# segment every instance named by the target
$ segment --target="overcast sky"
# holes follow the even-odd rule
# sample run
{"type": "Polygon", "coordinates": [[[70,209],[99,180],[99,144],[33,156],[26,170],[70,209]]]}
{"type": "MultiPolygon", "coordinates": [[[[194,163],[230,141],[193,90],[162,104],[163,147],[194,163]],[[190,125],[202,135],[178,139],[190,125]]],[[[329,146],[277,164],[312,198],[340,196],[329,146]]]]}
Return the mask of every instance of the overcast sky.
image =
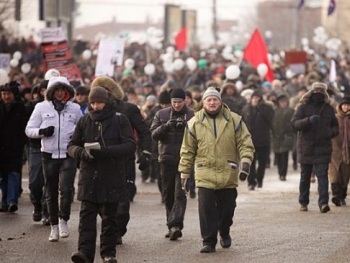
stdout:
{"type": "MultiPolygon", "coordinates": [[[[169,4],[179,5],[182,9],[188,9],[197,10],[198,20],[199,23],[210,23],[212,16],[212,6],[213,0],[130,0],[77,0],[80,4],[79,13],[76,17],[76,27],[78,27],[89,24],[94,24],[109,21],[115,16],[118,21],[129,22],[143,22],[147,16],[156,21],[163,17],[164,13],[164,4],[168,3],[169,4]]],[[[234,19],[243,14],[254,12],[253,9],[258,0],[217,0],[217,12],[219,17],[223,19],[234,19]]]]}

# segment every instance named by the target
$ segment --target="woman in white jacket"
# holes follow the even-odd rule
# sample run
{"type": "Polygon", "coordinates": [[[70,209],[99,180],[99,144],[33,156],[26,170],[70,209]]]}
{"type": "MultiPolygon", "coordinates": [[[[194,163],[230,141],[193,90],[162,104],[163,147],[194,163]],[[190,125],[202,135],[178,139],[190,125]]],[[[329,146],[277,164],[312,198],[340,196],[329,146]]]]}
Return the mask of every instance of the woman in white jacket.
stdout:
{"type": "Polygon", "coordinates": [[[74,89],[66,78],[61,77],[52,77],[49,81],[45,100],[37,104],[27,124],[25,132],[27,136],[31,138],[41,138],[41,147],[43,163],[43,169],[47,199],[48,211],[50,219],[51,231],[48,241],[58,241],[59,237],[64,238],[69,236],[69,232],[67,222],[70,217],[71,204],[76,170],[75,160],[67,155],[67,147],[78,121],[82,115],[79,105],[71,101],[74,99],[74,89]],[[60,202],[58,202],[58,192],[60,192],[60,202]]]}

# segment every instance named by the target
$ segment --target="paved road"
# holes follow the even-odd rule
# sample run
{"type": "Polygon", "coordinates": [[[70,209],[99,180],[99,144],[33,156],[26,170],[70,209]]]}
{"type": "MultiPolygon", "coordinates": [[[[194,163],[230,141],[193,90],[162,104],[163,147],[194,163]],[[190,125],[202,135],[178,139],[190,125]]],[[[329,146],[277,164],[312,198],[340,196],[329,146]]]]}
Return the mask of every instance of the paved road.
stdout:
{"type": "MultiPolygon", "coordinates": [[[[198,219],[197,199],[189,199],[185,219],[185,227],[183,231],[183,239],[173,242],[163,237],[167,229],[165,225],[165,209],[161,203],[156,184],[137,182],[139,192],[131,208],[131,218],[127,234],[124,238],[124,244],[117,247],[117,254],[118,262],[177,263],[248,262],[289,263],[302,262],[341,263],[350,262],[350,206],[342,207],[331,206],[331,211],[327,214],[321,214],[318,209],[317,202],[317,184],[312,184],[311,199],[308,212],[299,212],[298,197],[298,185],[299,175],[296,171],[289,174],[286,182],[279,182],[275,167],[267,170],[266,176],[263,188],[248,192],[245,182],[239,188],[238,204],[231,233],[233,240],[233,246],[228,249],[222,249],[218,244],[216,253],[208,254],[200,254],[201,242],[198,219]]],[[[29,201],[26,176],[24,176],[23,185],[25,191],[20,200],[18,214],[0,213],[0,263],[20,262],[33,263],[63,263],[70,262],[70,254],[76,250],[79,206],[79,202],[75,201],[72,208],[72,217],[69,222],[71,233],[70,237],[55,243],[48,242],[49,228],[32,221],[31,217],[32,207],[29,201]]],[[[95,262],[101,262],[98,248],[95,262]]]]}

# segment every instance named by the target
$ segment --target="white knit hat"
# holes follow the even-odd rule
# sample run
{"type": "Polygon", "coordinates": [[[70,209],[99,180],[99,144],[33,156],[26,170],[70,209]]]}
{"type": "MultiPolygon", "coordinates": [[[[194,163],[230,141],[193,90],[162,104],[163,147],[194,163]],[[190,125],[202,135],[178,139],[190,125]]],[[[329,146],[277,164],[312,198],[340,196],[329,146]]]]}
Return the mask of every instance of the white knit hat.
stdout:
{"type": "Polygon", "coordinates": [[[207,97],[211,96],[215,96],[218,97],[221,102],[221,95],[219,91],[214,87],[208,87],[206,91],[204,93],[202,98],[204,101],[207,97]]]}

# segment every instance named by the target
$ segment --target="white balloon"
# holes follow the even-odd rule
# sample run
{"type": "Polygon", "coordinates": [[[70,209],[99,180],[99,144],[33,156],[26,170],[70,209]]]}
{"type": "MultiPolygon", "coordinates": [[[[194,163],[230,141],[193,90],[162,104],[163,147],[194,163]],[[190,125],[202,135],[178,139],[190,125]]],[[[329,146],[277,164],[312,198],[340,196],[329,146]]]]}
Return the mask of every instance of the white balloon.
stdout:
{"type": "Polygon", "coordinates": [[[276,62],[280,62],[281,58],[280,58],[279,54],[274,54],[272,58],[273,61],[276,62]]]}
{"type": "Polygon", "coordinates": [[[185,62],[181,59],[176,59],[174,62],[174,70],[178,71],[182,69],[183,69],[184,65],[185,67],[185,62]]]}
{"type": "Polygon", "coordinates": [[[125,60],[124,64],[125,68],[130,69],[132,69],[134,66],[135,65],[135,61],[133,59],[129,58],[125,60]]]}
{"type": "Polygon", "coordinates": [[[56,77],[60,76],[60,72],[56,69],[50,69],[45,73],[44,78],[46,80],[50,80],[51,77],[56,77]]]}
{"type": "Polygon", "coordinates": [[[238,80],[239,81],[236,81],[235,85],[238,92],[242,92],[241,91],[243,87],[243,85],[242,81],[238,80]]]}
{"type": "Polygon", "coordinates": [[[200,57],[203,58],[206,56],[206,51],[201,51],[200,53],[200,57]]]}
{"type": "Polygon", "coordinates": [[[29,73],[31,69],[31,65],[28,63],[24,63],[23,65],[22,63],[21,69],[22,73],[27,74],[29,73]]]}
{"type": "Polygon", "coordinates": [[[162,53],[161,58],[163,61],[163,62],[167,63],[168,62],[172,62],[173,60],[173,55],[169,53],[165,53],[167,54],[163,54],[162,53]]]}
{"type": "Polygon", "coordinates": [[[155,71],[155,65],[151,63],[149,63],[145,65],[144,70],[145,74],[149,75],[153,75],[155,71]]]}
{"type": "Polygon", "coordinates": [[[82,54],[82,58],[85,60],[89,60],[90,59],[92,55],[92,51],[88,49],[84,50],[82,54]]]}
{"type": "Polygon", "coordinates": [[[157,29],[154,27],[152,26],[147,29],[147,33],[149,36],[153,36],[155,33],[157,29]]]}
{"type": "Polygon", "coordinates": [[[243,55],[243,51],[241,50],[235,50],[234,52],[234,56],[238,58],[241,58],[243,55]]]}
{"type": "Polygon", "coordinates": [[[197,67],[197,63],[195,59],[191,57],[190,57],[186,59],[186,64],[187,68],[191,71],[194,71],[197,67]]]}
{"type": "Polygon", "coordinates": [[[240,70],[238,66],[236,65],[230,65],[230,66],[226,68],[225,74],[227,79],[236,79],[240,74],[240,70]]]}
{"type": "Polygon", "coordinates": [[[164,45],[160,42],[156,43],[155,42],[154,48],[158,50],[161,50],[163,46],[164,45]]]}
{"type": "Polygon", "coordinates": [[[268,71],[268,68],[266,64],[262,63],[257,66],[257,71],[260,77],[264,77],[268,71]]]}
{"type": "Polygon", "coordinates": [[[166,48],[166,53],[173,54],[175,50],[176,49],[172,46],[170,46],[166,48]]]}
{"type": "Polygon", "coordinates": [[[92,53],[93,53],[94,56],[97,56],[98,54],[98,49],[94,49],[92,53]]]}
{"type": "Polygon", "coordinates": [[[308,38],[305,37],[301,39],[301,42],[303,46],[308,46],[309,45],[309,41],[308,38]]]}
{"type": "Polygon", "coordinates": [[[3,85],[9,82],[9,78],[8,74],[4,69],[0,69],[0,85],[3,85]]]}
{"type": "Polygon", "coordinates": [[[19,60],[22,58],[22,53],[19,51],[15,51],[13,55],[13,58],[19,60]]]}
{"type": "Polygon", "coordinates": [[[293,71],[289,69],[286,71],[286,75],[287,79],[290,79],[295,75],[293,71]]]}
{"type": "Polygon", "coordinates": [[[174,64],[170,61],[164,61],[163,66],[165,72],[168,73],[173,73],[174,69],[174,64]]]}
{"type": "Polygon", "coordinates": [[[18,66],[19,62],[18,59],[14,58],[10,60],[10,66],[14,68],[18,66]]]}
{"type": "Polygon", "coordinates": [[[270,62],[271,62],[273,57],[271,53],[268,53],[267,55],[269,63],[270,62]]]}

